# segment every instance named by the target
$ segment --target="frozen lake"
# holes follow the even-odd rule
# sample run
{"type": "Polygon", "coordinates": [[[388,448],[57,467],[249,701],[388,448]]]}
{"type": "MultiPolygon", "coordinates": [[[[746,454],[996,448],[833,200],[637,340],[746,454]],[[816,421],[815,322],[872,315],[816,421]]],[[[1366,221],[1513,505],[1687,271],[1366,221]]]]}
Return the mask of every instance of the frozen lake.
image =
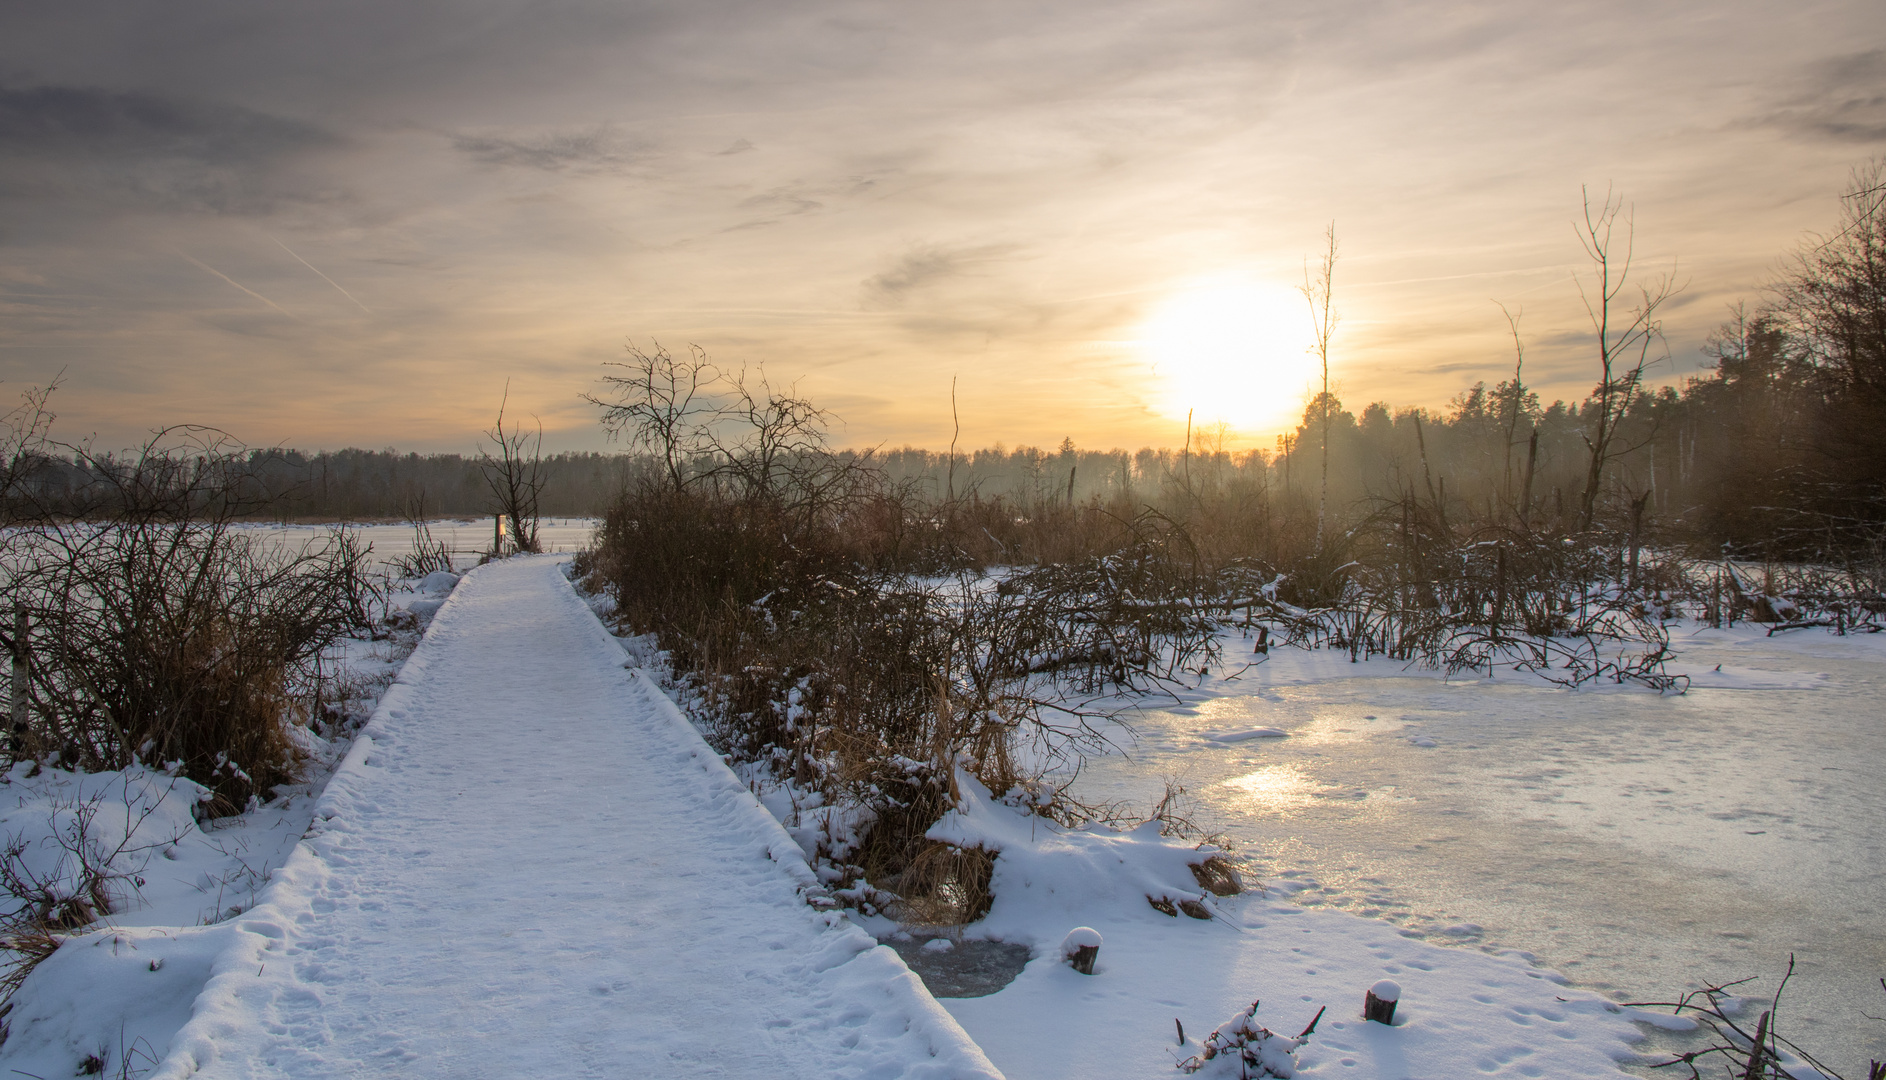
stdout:
{"type": "MultiPolygon", "coordinates": [[[[493,518],[486,517],[477,519],[447,519],[427,522],[433,539],[444,543],[451,553],[455,565],[461,570],[477,564],[479,554],[492,546],[493,518]]],[[[387,563],[412,553],[414,549],[414,528],[407,524],[350,524],[348,528],[372,544],[372,557],[376,562],[387,563]]],[[[540,522],[539,539],[545,552],[578,551],[588,546],[598,521],[592,518],[545,518],[540,522]]],[[[241,526],[263,533],[274,542],[289,546],[320,542],[334,526],[318,524],[277,525],[269,522],[241,526]]]]}
{"type": "MultiPolygon", "coordinates": [[[[1267,883],[1306,903],[1394,921],[1408,933],[1471,947],[1524,950],[1579,984],[1628,1000],[1665,1000],[1705,982],[1760,976],[1757,993],[1771,992],[1792,951],[1800,963],[1783,1005],[1781,1031],[1850,1076],[1886,1053],[1886,1025],[1862,1017],[1886,1011],[1886,751],[1886,635],[1839,638],[1815,629],[1768,639],[1758,627],[1717,631],[1673,628],[1680,659],[1671,667],[1696,679],[1686,696],[1612,687],[1571,692],[1513,677],[1450,680],[1391,662],[1351,664],[1341,655],[1292,652],[1136,712],[1126,755],[1090,762],[1075,790],[1086,799],[1156,800],[1166,776],[1178,777],[1198,803],[1198,823],[1230,834],[1267,883]],[[1209,735],[1276,727],[1287,736],[1216,742],[1209,735]]],[[[1251,645],[1231,639],[1233,669],[1251,645]]],[[[1288,988],[1251,988],[1267,997],[1288,988]]]]}

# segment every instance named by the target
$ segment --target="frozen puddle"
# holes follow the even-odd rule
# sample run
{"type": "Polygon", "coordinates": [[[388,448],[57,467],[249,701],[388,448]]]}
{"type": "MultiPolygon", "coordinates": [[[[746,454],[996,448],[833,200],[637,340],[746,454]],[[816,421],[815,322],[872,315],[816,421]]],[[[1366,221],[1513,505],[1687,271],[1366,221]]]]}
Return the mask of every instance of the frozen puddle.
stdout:
{"type": "Polygon", "coordinates": [[[455,591],[323,796],[309,834],[237,927],[154,1077],[706,1077],[710,1076],[998,1078],[990,1063],[896,956],[839,916],[813,912],[797,891],[814,880],[798,848],[659,692],[624,665],[621,650],[563,578],[560,559],[526,557],[475,569],[455,591]]]}
{"type": "Polygon", "coordinates": [[[932,995],[938,998],[969,998],[985,996],[1000,991],[1018,976],[1031,958],[1032,950],[1026,945],[979,939],[953,940],[947,937],[929,937],[902,941],[894,939],[886,942],[920,978],[932,995]]]}

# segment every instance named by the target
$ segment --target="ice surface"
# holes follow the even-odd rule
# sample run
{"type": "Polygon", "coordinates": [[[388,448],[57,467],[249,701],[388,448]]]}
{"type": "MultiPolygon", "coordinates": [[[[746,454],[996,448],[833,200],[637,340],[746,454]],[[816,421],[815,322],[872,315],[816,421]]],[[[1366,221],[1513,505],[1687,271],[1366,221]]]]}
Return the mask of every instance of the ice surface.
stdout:
{"type": "Polygon", "coordinates": [[[1714,630],[1672,626],[1673,668],[1697,679],[1686,696],[1602,687],[1570,692],[1519,677],[1449,679],[1388,660],[1351,664],[1345,654],[1273,651],[1270,661],[1187,692],[1194,716],[1152,707],[1136,715],[1128,755],[1087,763],[1075,792],[1087,801],[1155,802],[1175,774],[1198,801],[1195,820],[1230,834],[1275,896],[1282,889],[1302,903],[1389,919],[1402,932],[1473,947],[1523,950],[1578,984],[1624,1000],[1660,1000],[1704,983],[1759,975],[1756,993],[1771,993],[1792,951],[1800,962],[1784,1003],[1787,1034],[1850,1075],[1886,1055],[1886,1026],[1865,1020],[1886,1007],[1877,979],[1886,969],[1886,924],[1873,917],[1886,886],[1886,672],[1886,635],[1839,636],[1815,628],[1769,638],[1761,626],[1714,630]],[[1256,723],[1286,727],[1290,739],[1260,746],[1213,744],[1200,736],[1256,723]]]}
{"type": "Polygon", "coordinates": [[[1273,727],[1255,727],[1245,729],[1206,735],[1212,742],[1231,743],[1254,739],[1287,737],[1287,732],[1273,727]]]}

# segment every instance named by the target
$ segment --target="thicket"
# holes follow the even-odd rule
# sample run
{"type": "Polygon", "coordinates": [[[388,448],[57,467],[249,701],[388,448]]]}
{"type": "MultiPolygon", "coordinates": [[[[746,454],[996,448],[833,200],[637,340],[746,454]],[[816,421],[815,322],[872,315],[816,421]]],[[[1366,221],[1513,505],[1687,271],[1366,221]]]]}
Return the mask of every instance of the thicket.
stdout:
{"type": "Polygon", "coordinates": [[[11,656],[11,714],[4,751],[9,762],[29,760],[82,772],[142,766],[186,776],[216,793],[214,812],[235,812],[275,785],[297,779],[302,758],[288,727],[296,719],[315,723],[328,682],[321,669],[322,652],[341,637],[371,632],[380,596],[363,543],[343,528],[299,550],[273,544],[236,524],[266,510],[272,493],[250,468],[253,457],[218,432],[200,428],[169,428],[128,454],[53,443],[47,390],[32,391],[0,423],[6,463],[0,474],[0,642],[11,656]],[[43,462],[69,460],[89,478],[83,487],[45,483],[43,462]]]}

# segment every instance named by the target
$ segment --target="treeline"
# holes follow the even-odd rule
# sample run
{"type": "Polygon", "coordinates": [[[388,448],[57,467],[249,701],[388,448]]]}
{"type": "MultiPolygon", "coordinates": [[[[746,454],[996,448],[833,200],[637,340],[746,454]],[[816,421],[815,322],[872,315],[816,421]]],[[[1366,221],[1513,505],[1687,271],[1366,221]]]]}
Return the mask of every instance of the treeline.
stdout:
{"type": "MultiPolygon", "coordinates": [[[[416,515],[429,518],[489,516],[496,508],[486,469],[490,463],[478,456],[353,449],[311,453],[290,449],[242,449],[241,495],[253,516],[279,520],[326,521],[403,520],[416,515]]],[[[535,461],[542,481],[538,510],[545,516],[599,516],[638,466],[630,455],[589,452],[546,455],[535,461]]],[[[83,510],[92,492],[112,490],[115,476],[136,456],[85,454],[44,455],[23,470],[22,484],[30,485],[35,500],[83,510]]]]}

